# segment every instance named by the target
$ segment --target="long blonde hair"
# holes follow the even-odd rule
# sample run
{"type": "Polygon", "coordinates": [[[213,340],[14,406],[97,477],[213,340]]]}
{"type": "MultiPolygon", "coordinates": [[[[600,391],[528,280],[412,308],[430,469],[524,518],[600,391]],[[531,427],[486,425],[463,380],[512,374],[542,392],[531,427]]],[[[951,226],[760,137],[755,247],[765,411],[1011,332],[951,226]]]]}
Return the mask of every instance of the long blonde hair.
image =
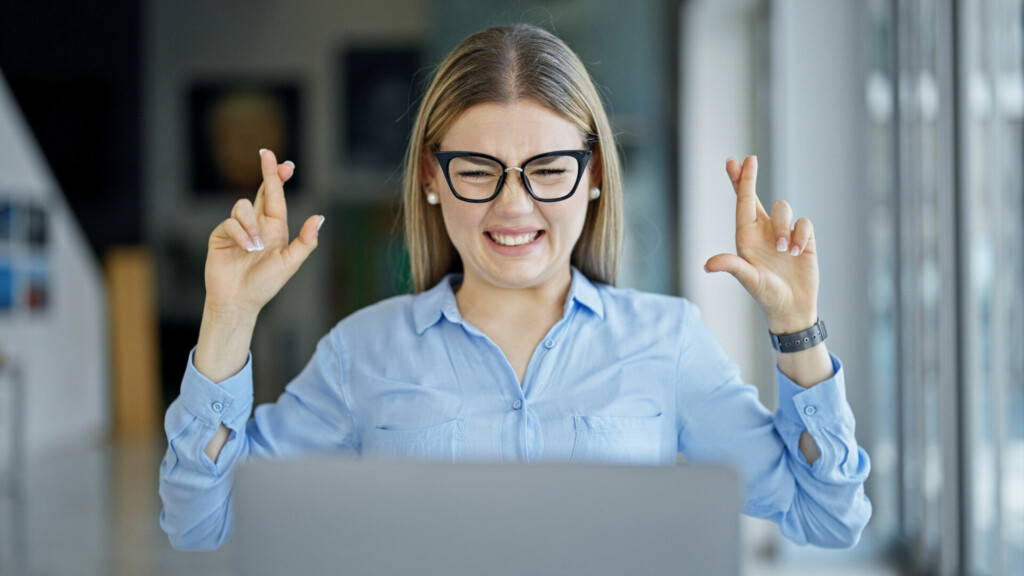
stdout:
{"type": "Polygon", "coordinates": [[[413,286],[416,293],[434,286],[446,273],[461,270],[461,261],[447,234],[439,207],[428,205],[423,194],[424,162],[433,161],[431,153],[459,115],[474,105],[491,102],[510,103],[519,99],[533,100],[563,115],[577,126],[594,145],[592,168],[602,193],[589,209],[581,235],[572,253],[571,262],[593,281],[614,284],[617,278],[623,226],[622,185],[619,156],[608,119],[599,96],[582,62],[566,44],[548,31],[531,25],[518,24],[485,29],[464,39],[440,64],[421,102],[405,157],[402,204],[405,238],[410,260],[413,286]]]}

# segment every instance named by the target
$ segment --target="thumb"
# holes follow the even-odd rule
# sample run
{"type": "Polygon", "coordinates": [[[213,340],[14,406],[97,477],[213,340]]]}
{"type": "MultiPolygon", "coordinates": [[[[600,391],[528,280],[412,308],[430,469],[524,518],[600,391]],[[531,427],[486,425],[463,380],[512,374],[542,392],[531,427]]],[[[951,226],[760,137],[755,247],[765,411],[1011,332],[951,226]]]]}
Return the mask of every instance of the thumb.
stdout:
{"type": "Polygon", "coordinates": [[[282,255],[285,260],[289,273],[293,275],[318,245],[318,232],[320,227],[325,219],[323,215],[315,215],[308,218],[301,227],[299,234],[283,251],[282,255]]]}
{"type": "Polygon", "coordinates": [[[752,293],[757,283],[757,270],[749,262],[735,254],[726,253],[722,253],[714,256],[707,261],[704,267],[705,271],[711,273],[724,271],[735,277],[746,289],[752,293]]]}

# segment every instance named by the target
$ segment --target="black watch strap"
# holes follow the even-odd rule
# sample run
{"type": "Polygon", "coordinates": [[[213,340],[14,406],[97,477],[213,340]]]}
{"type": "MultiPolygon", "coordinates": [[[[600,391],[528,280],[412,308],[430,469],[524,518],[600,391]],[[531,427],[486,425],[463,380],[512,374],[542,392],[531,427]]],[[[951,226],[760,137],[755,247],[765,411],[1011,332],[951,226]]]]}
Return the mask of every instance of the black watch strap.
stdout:
{"type": "Polygon", "coordinates": [[[824,341],[827,337],[827,331],[824,323],[819,317],[815,324],[809,328],[795,333],[785,334],[777,334],[769,332],[772,345],[774,349],[783,353],[797,352],[803,350],[811,348],[824,341]]]}

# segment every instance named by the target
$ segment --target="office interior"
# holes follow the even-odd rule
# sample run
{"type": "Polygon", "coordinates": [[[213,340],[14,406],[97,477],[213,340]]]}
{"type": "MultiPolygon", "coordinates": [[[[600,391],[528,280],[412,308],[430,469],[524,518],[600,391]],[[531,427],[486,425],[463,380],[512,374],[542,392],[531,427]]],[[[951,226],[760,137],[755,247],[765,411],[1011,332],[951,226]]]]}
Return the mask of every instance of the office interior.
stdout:
{"type": "Polygon", "coordinates": [[[271,142],[299,167],[287,189],[293,234],[307,214],[324,213],[326,218],[317,252],[261,314],[253,342],[255,401],[272,402],[309,359],[318,338],[353,310],[409,289],[396,221],[403,151],[418,96],[442,56],[468,34],[491,25],[525,21],[553,30],[579,54],[601,89],[624,158],[626,227],[621,285],[691,298],[765,405],[774,410],[773,354],[762,312],[734,278],[701,269],[711,255],[734,250],[734,194],[723,170],[726,158],[757,154],[761,166],[757,192],[765,206],[781,198],[814,222],[821,269],[820,316],[828,322],[830,349],[843,358],[858,437],[873,462],[866,488],[874,514],[859,543],[849,550],[824,550],[787,543],[772,523],[744,517],[741,547],[745,574],[1020,574],[1024,556],[1024,0],[323,0],[74,2],[55,0],[5,3],[0,29],[0,574],[217,574],[229,569],[219,557],[173,550],[158,526],[157,466],[166,446],[160,419],[175,396],[202,318],[205,242],[239,197],[255,195],[259,142],[271,142]],[[252,157],[232,156],[241,141],[252,157]]]}

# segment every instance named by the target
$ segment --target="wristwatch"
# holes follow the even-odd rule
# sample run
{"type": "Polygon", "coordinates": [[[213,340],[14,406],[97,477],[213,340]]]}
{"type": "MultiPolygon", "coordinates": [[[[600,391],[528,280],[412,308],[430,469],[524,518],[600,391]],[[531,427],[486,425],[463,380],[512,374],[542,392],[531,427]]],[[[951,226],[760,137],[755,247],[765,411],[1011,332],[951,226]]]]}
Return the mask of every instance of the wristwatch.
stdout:
{"type": "Polygon", "coordinates": [[[815,324],[808,328],[798,332],[787,334],[776,334],[769,331],[772,347],[776,350],[785,353],[796,352],[811,348],[824,341],[827,337],[827,331],[824,323],[819,317],[815,324]]]}

